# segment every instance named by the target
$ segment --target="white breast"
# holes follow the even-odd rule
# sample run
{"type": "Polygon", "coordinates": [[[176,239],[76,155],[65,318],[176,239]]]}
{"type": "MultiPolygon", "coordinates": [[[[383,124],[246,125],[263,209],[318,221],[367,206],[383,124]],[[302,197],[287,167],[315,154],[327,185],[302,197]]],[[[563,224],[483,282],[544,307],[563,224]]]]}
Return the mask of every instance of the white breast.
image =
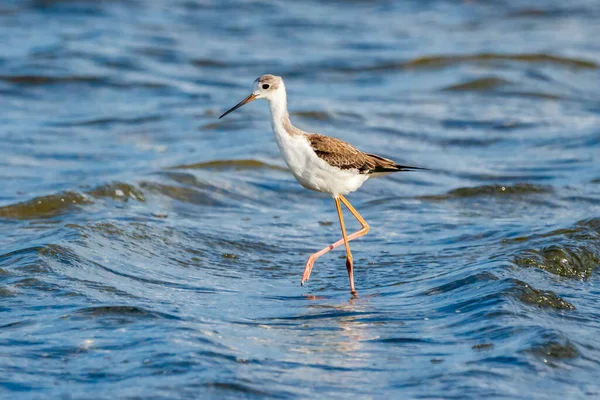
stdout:
{"type": "Polygon", "coordinates": [[[305,136],[297,134],[293,135],[288,134],[281,124],[273,124],[273,128],[278,146],[285,161],[299,183],[305,188],[329,194],[334,197],[352,192],[360,188],[365,181],[370,177],[365,174],[361,174],[356,170],[343,170],[337,167],[330,166],[327,162],[318,157],[310,145],[309,141],[305,136]]]}

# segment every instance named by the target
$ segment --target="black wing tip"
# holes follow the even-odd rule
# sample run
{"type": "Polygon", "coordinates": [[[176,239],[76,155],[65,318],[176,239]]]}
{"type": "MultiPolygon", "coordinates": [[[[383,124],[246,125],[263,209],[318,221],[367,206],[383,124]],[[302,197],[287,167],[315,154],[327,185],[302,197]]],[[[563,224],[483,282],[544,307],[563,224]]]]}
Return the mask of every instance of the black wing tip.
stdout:
{"type": "Polygon", "coordinates": [[[405,165],[396,164],[395,167],[398,171],[411,171],[416,170],[431,171],[431,169],[420,167],[407,166],[405,165]]]}
{"type": "Polygon", "coordinates": [[[420,171],[418,170],[427,171],[431,171],[431,169],[419,167],[415,167],[397,164],[396,165],[389,167],[383,167],[379,166],[375,168],[368,171],[368,173],[372,174],[375,173],[388,173],[395,172],[416,171],[420,171]]]}

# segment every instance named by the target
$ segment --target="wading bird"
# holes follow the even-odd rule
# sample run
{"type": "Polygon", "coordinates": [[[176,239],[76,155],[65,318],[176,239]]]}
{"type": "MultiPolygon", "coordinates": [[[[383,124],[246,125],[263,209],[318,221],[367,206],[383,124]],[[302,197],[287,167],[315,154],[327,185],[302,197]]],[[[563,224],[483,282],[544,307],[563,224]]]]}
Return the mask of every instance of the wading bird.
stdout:
{"type": "Polygon", "coordinates": [[[272,120],[272,126],[277,144],[286,163],[299,183],[305,188],[331,195],[334,199],[341,228],[342,239],[309,256],[305,266],[301,282],[302,285],[309,279],[314,263],[322,255],[344,243],[346,251],[346,264],[352,293],[356,294],[353,275],[353,259],[348,242],[366,234],[370,231],[369,225],[347,200],[344,195],[357,190],[370,178],[384,175],[394,172],[426,169],[398,164],[392,160],[358,150],[353,146],[338,139],[315,133],[307,133],[291,124],[287,108],[287,99],[285,86],[282,77],[266,74],[254,80],[253,93],[220,116],[219,119],[241,107],[257,99],[265,99],[269,102],[272,120]],[[341,203],[343,203],[361,225],[361,229],[347,236],[342,212],[341,203]]]}

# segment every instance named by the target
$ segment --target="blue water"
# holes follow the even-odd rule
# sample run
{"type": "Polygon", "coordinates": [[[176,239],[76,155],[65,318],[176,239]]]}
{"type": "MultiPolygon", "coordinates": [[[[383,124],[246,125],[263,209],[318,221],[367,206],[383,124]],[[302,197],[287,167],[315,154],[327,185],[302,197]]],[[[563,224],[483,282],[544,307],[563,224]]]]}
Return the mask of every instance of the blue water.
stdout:
{"type": "MultiPolygon", "coordinates": [[[[0,397],[25,399],[294,398],[342,398],[571,399],[600,397],[600,273],[600,8],[597,1],[271,1],[84,1],[2,1],[0,17],[0,397]],[[349,294],[343,249],[319,258],[307,286],[298,285],[307,256],[340,237],[333,200],[298,185],[281,160],[272,136],[267,104],[257,101],[218,121],[217,116],[249,94],[254,78],[266,72],[285,78],[293,123],[308,131],[327,134],[354,143],[358,148],[433,171],[397,174],[370,182],[348,198],[371,225],[370,234],[352,243],[358,299],[349,294]]],[[[359,226],[347,215],[349,230],[359,226]]]]}

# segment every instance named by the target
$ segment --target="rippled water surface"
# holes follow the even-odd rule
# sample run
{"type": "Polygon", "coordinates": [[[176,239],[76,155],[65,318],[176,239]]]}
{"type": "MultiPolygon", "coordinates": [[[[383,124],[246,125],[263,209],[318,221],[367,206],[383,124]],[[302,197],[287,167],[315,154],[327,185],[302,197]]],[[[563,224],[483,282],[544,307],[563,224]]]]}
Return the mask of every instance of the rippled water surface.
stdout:
{"type": "MultiPolygon", "coordinates": [[[[0,396],[7,398],[337,398],[600,398],[600,66],[600,8],[597,1],[272,1],[105,1],[11,0],[0,3],[0,396]],[[298,186],[280,157],[271,132],[267,104],[258,101],[219,121],[216,116],[248,95],[254,78],[270,72],[285,78],[293,121],[305,130],[333,135],[368,151],[433,170],[399,174],[372,181],[348,198],[373,227],[369,235],[352,243],[358,299],[350,296],[342,249],[319,259],[307,287],[298,285],[307,255],[340,238],[333,200],[298,186]]],[[[359,226],[348,217],[349,229],[359,226]]]]}

